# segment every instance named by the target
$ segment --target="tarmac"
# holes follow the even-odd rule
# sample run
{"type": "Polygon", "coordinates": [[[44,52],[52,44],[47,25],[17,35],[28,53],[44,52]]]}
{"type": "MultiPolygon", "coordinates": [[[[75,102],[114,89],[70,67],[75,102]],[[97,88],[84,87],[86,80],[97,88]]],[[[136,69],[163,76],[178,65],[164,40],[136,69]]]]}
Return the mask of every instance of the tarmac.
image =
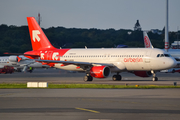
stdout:
{"type": "Polygon", "coordinates": [[[137,85],[135,84],[142,85],[174,85],[174,81],[175,82],[180,84],[180,73],[163,73],[157,72],[156,75],[157,76],[159,80],[154,82],[152,81],[152,77],[144,77],[146,78],[135,76],[134,74],[125,72],[120,73],[122,77],[122,80],[120,81],[113,81],[112,78],[113,73],[107,78],[102,79],[94,78],[92,82],[86,82],[82,79],[85,75],[85,73],[81,73],[68,71],[57,69],[51,68],[49,69],[36,69],[31,73],[27,73],[29,72],[24,73],[20,72],[21,73],[16,72],[12,74],[0,74],[0,83],[18,83],[37,82],[45,82],[57,84],[102,84],[121,85],[126,85],[124,84],[133,85],[137,85]]]}
{"type": "MultiPolygon", "coordinates": [[[[180,120],[180,89],[173,88],[175,89],[0,89],[0,120],[50,120],[94,120],[121,120],[119,119],[132,120],[180,120]]],[[[171,85],[176,81],[178,85],[180,76],[179,73],[157,73],[158,78],[159,76],[159,81],[154,82],[149,78],[143,78],[137,77],[132,74],[128,73],[122,73],[123,81],[112,81],[110,77],[103,79],[95,79],[91,82],[84,82],[82,78],[85,74],[83,73],[76,73],[53,69],[49,69],[47,70],[34,70],[33,73],[24,73],[2,74],[0,76],[0,83],[23,83],[35,81],[37,82],[60,83],[74,83],[87,84],[91,83],[96,84],[123,84],[127,83],[130,84],[161,85],[171,85]]]]}

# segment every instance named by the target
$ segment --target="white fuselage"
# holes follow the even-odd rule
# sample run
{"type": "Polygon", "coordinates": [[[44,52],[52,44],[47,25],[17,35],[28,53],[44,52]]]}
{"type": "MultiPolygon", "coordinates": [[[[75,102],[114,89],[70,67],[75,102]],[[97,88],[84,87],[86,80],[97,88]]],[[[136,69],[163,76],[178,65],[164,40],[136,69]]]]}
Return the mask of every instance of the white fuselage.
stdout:
{"type": "MultiPolygon", "coordinates": [[[[67,51],[64,55],[60,56],[60,60],[65,61],[72,61],[85,62],[96,63],[97,66],[99,64],[97,63],[112,64],[116,67],[111,68],[111,72],[131,71],[144,71],[157,70],[161,70],[174,67],[176,65],[176,61],[171,57],[157,57],[158,54],[168,54],[164,51],[159,49],[143,48],[115,48],[105,49],[101,48],[103,49],[71,49],[67,51]]],[[[81,71],[84,69],[78,68],[77,69],[77,65],[62,65],[60,62],[59,64],[55,64],[55,66],[54,67],[67,70],[74,70],[81,71]]]]}

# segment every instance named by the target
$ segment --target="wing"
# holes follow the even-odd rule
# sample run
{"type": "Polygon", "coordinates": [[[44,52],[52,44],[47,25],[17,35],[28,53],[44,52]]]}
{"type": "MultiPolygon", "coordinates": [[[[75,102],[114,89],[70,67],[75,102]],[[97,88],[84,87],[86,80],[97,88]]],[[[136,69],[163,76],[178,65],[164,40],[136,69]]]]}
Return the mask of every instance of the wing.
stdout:
{"type": "Polygon", "coordinates": [[[110,63],[109,64],[107,63],[97,63],[85,62],[71,61],[61,61],[51,60],[47,60],[33,59],[36,61],[46,63],[61,63],[66,65],[69,64],[67,65],[71,64],[79,66],[95,66],[102,65],[110,67],[115,67],[115,65],[110,63]]]}

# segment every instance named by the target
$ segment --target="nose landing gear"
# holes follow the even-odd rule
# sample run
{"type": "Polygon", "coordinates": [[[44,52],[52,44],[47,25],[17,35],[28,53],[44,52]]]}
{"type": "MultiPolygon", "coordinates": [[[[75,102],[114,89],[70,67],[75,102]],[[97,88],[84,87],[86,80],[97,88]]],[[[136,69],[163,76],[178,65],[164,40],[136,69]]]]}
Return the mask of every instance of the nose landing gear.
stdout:
{"type": "Polygon", "coordinates": [[[158,81],[158,77],[157,79],[156,75],[152,69],[151,72],[153,75],[152,81],[153,80],[154,81],[158,81]]]}
{"type": "Polygon", "coordinates": [[[84,80],[85,82],[89,81],[93,81],[93,77],[91,75],[87,74],[88,75],[84,76],[84,80]]]}

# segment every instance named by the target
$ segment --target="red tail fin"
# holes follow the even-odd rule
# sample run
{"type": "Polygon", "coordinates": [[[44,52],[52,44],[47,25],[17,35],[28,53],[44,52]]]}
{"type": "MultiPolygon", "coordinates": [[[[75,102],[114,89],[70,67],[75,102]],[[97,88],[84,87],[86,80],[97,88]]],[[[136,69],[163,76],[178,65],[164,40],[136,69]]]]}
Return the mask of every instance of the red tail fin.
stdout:
{"type": "Polygon", "coordinates": [[[27,17],[27,19],[29,30],[30,35],[31,39],[31,42],[33,50],[49,49],[57,49],[53,47],[44,33],[36,21],[34,17],[27,17]]]}

